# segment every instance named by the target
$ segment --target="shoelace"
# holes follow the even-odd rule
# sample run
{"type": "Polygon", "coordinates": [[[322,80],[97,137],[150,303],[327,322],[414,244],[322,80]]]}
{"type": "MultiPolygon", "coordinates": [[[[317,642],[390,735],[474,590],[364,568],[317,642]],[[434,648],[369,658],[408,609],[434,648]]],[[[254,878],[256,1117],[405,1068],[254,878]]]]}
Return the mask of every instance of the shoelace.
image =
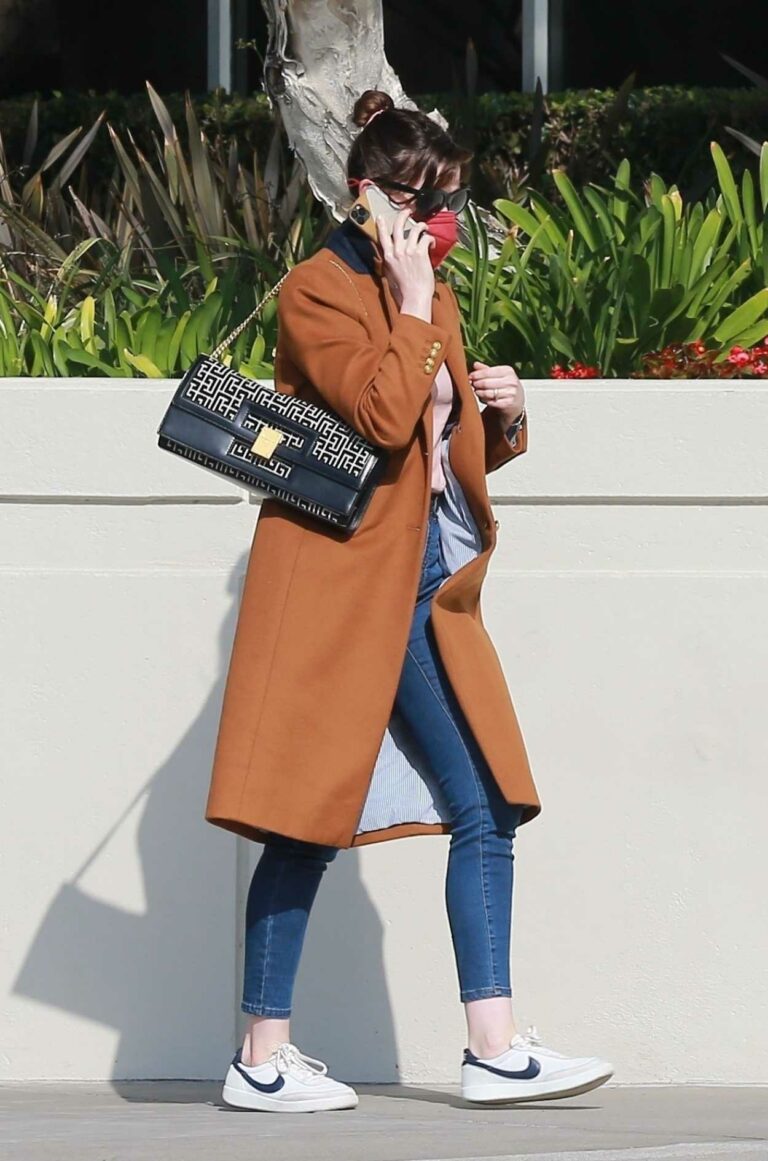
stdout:
{"type": "Polygon", "coordinates": [[[313,1075],[323,1075],[327,1073],[327,1065],[321,1061],[304,1054],[293,1044],[289,1042],[283,1042],[276,1048],[274,1061],[277,1072],[282,1073],[289,1071],[292,1067],[313,1075]]]}
{"type": "Polygon", "coordinates": [[[535,1025],[530,1025],[523,1038],[529,1046],[534,1047],[542,1045],[542,1040],[539,1035],[535,1025]]]}
{"type": "Polygon", "coordinates": [[[544,1055],[556,1059],[565,1059],[564,1054],[544,1046],[543,1042],[536,1029],[535,1025],[531,1025],[524,1036],[522,1036],[519,1046],[537,1051],[540,1055],[544,1055]]]}

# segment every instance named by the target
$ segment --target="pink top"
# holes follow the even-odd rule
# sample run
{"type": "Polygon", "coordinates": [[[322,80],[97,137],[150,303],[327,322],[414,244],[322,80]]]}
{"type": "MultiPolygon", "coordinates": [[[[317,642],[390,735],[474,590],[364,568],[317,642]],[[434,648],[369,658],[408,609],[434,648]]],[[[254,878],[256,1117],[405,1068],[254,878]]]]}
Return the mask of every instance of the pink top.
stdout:
{"type": "Polygon", "coordinates": [[[441,492],[445,489],[446,483],[440,452],[440,445],[445,426],[453,404],[453,382],[445,361],[443,361],[432,385],[433,411],[433,448],[431,493],[441,492]]]}

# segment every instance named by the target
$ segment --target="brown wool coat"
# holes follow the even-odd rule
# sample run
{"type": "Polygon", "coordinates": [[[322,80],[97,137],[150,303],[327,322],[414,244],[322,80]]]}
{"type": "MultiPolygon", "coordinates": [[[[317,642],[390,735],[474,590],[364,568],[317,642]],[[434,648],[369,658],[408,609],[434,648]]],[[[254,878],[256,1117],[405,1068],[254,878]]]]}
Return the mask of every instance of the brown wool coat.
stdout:
{"type": "Polygon", "coordinates": [[[262,843],[273,832],[343,848],[423,833],[450,833],[450,820],[426,822],[407,817],[379,829],[357,832],[384,732],[388,728],[413,613],[425,541],[432,469],[432,382],[445,358],[462,407],[450,441],[450,463],[483,540],[477,555],[445,581],[431,601],[432,622],[441,657],[468,722],[507,801],[525,804],[524,823],[541,810],[520,730],[499,659],[482,621],[481,589],[496,542],[496,524],[488,496],[486,475],[527,450],[527,419],[513,445],[505,436],[499,411],[480,407],[469,380],[456,297],[447,282],[437,279],[431,323],[400,312],[388,286],[379,249],[372,248],[372,269],[362,273],[327,245],[293,269],[279,291],[275,388],[331,407],[366,438],[391,452],[388,467],[357,530],[351,535],[331,529],[272,498],[263,498],[253,538],[226,682],[205,820],[262,843]]]}

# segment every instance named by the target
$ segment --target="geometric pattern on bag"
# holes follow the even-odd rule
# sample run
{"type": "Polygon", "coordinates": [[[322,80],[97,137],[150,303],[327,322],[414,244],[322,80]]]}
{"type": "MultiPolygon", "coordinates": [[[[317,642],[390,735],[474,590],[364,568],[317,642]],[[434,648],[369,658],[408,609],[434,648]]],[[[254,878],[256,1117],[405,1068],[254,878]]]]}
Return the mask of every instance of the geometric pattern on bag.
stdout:
{"type": "Polygon", "coordinates": [[[240,324],[208,355],[200,354],[184,374],[157,430],[159,446],[218,474],[240,482],[257,493],[264,493],[349,534],[356,530],[387,467],[389,453],[364,437],[334,410],[289,393],[265,386],[220,363],[221,353],[241,334],[288,277],[287,272],[240,324]],[[274,431],[263,432],[263,428],[274,429],[283,437],[274,443],[274,431]],[[265,433],[255,452],[252,445],[265,433]],[[231,460],[238,460],[243,466],[239,468],[231,460]],[[221,439],[228,428],[229,439],[221,439]]]}
{"type": "MultiPolygon", "coordinates": [[[[201,466],[233,480],[248,484],[252,483],[250,475],[239,471],[230,465],[223,465],[221,461],[164,437],[161,446],[166,449],[201,466]]],[[[287,502],[290,506],[322,520],[337,525],[341,523],[337,513],[311,500],[296,497],[292,494],[276,486],[270,486],[269,496],[287,502]]]]}
{"type": "MultiPolygon", "coordinates": [[[[287,419],[292,419],[318,434],[309,452],[318,461],[360,479],[371,455],[361,444],[359,434],[339,431],[338,421],[332,418],[320,407],[283,392],[278,392],[246,378],[224,365],[207,362],[199,371],[185,392],[183,397],[213,413],[233,422],[244,401],[257,399],[260,405],[287,419]]],[[[264,421],[259,417],[246,415],[241,426],[258,432],[264,421]]],[[[293,433],[283,428],[286,444],[300,448],[304,442],[299,438],[298,443],[293,433]]]]}
{"type": "MultiPolygon", "coordinates": [[[[289,477],[292,465],[279,460],[269,461],[260,458],[258,462],[262,471],[268,471],[281,478],[285,479],[289,477]]],[[[229,454],[250,464],[257,462],[257,458],[253,453],[250,446],[234,438],[229,450],[229,454]]]]}

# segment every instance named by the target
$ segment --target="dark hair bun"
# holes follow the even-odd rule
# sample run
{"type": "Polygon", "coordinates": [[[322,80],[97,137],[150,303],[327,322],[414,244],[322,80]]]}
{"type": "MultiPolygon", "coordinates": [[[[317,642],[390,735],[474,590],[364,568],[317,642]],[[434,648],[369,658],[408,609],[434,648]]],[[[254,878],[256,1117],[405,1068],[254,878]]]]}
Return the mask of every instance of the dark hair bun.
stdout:
{"type": "Polygon", "coordinates": [[[364,127],[373,115],[378,112],[395,108],[394,102],[389,94],[381,90],[368,89],[364,91],[356,101],[353,109],[352,120],[357,126],[364,127]]]}

